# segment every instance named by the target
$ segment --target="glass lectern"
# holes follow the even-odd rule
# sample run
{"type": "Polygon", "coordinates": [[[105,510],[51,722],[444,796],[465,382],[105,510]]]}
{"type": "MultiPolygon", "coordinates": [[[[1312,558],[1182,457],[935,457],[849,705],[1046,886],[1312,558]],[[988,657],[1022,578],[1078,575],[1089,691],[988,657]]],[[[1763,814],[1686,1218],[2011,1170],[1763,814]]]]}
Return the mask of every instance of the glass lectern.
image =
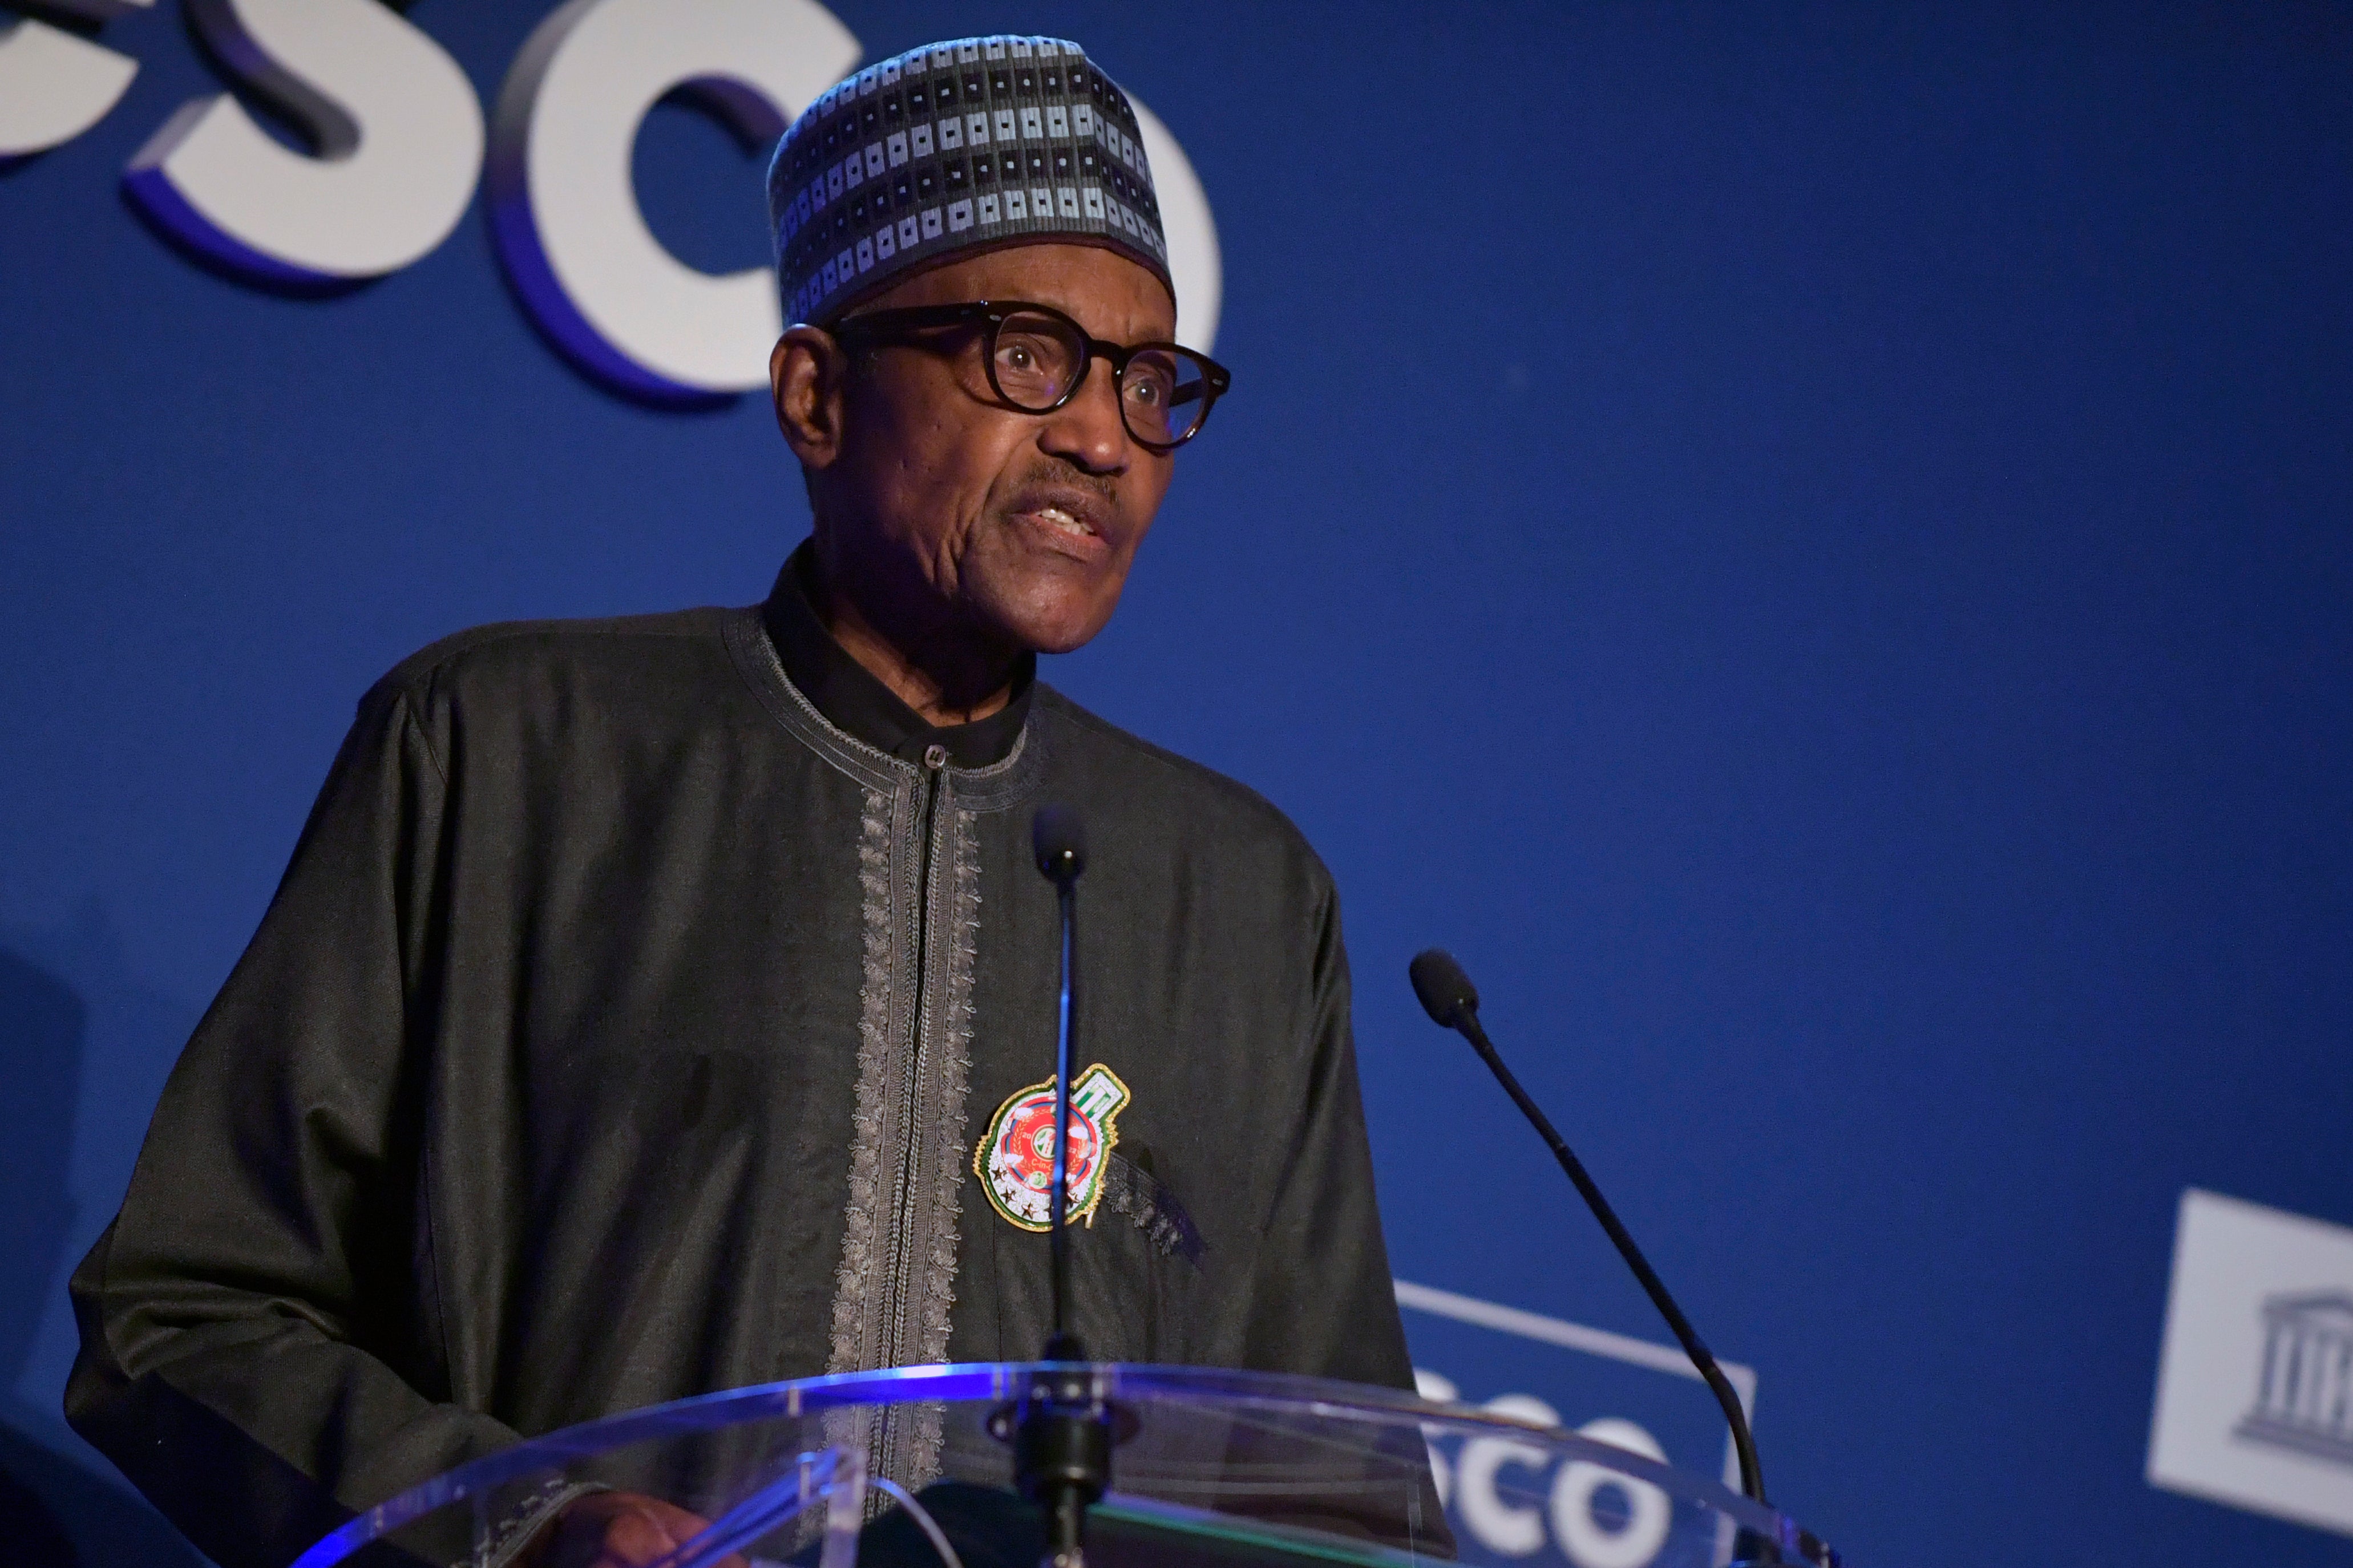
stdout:
{"type": "Polygon", "coordinates": [[[1839,1568],[1839,1555],[1791,1521],[1709,1480],[1571,1433],[1376,1387],[1206,1369],[1148,1366],[1005,1363],[921,1367],[802,1380],[691,1398],[574,1426],[459,1468],[367,1511],[315,1544],[294,1568],[345,1563],[505,1568],[558,1507],[595,1488],[660,1498],[707,1522],[663,1567],[1036,1568],[1045,1542],[1041,1514],[1017,1493],[1011,1432],[1017,1412],[1048,1388],[1090,1399],[1111,1442],[1108,1489],[1086,1514],[1087,1568],[1405,1568],[1422,1560],[1512,1562],[1460,1534],[1450,1516],[1462,1475],[1475,1474],[1479,1507],[1530,1525],[1525,1561],[1541,1545],[1577,1568],[1722,1568],[1739,1563],[1839,1568]]]}

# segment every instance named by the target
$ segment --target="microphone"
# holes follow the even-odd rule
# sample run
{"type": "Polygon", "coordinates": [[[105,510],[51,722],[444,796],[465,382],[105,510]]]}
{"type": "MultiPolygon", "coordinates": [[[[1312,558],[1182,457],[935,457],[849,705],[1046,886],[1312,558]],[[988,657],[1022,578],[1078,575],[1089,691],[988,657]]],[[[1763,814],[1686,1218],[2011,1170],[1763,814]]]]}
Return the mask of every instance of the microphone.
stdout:
{"type": "Polygon", "coordinates": [[[1041,807],[1032,818],[1033,852],[1040,873],[1061,889],[1073,883],[1085,868],[1087,857],[1083,823],[1075,811],[1064,805],[1051,805],[1041,807]]]}
{"type": "Polygon", "coordinates": [[[1502,1060],[1478,1019],[1478,993],[1460,963],[1446,951],[1432,947],[1412,959],[1409,973],[1416,994],[1433,1022],[1464,1036],[1548,1146],[1717,1400],[1729,1425],[1738,1463],[1743,1494],[1757,1503],[1767,1506],[1752,1436],[1737,1398],[1727,1379],[1576,1155],[1502,1060]]]}
{"type": "MultiPolygon", "coordinates": [[[[1083,1370],[1067,1367],[1039,1373],[1024,1394],[991,1416],[989,1430],[1013,1446],[1016,1485],[1045,1515],[1047,1552],[1039,1568],[1083,1568],[1086,1510],[1108,1490],[1115,1434],[1113,1407],[1083,1370]]],[[[1084,831],[1079,815],[1066,806],[1046,805],[1032,817],[1032,847],[1039,871],[1056,887],[1060,927],[1060,981],[1055,1092],[1054,1149],[1049,1198],[1051,1330],[1039,1360],[1052,1363],[1085,1361],[1084,1345],[1068,1328],[1069,1268],[1067,1224],[1071,1088],[1074,1071],[1075,1006],[1079,992],[1075,901],[1076,885],[1087,864],[1084,831]]]]}
{"type": "Polygon", "coordinates": [[[1056,886],[1061,935],[1060,1005],[1056,1074],[1054,1152],[1049,1204],[1051,1329],[1042,1360],[1077,1361],[1085,1359],[1082,1345],[1067,1329],[1068,1241],[1066,1224],[1070,1094],[1074,1071],[1073,1048],[1074,1000],[1078,986],[1075,944],[1075,888],[1087,862],[1083,826],[1075,810],[1051,804],[1035,813],[1032,825],[1033,853],[1040,874],[1056,886]]]}

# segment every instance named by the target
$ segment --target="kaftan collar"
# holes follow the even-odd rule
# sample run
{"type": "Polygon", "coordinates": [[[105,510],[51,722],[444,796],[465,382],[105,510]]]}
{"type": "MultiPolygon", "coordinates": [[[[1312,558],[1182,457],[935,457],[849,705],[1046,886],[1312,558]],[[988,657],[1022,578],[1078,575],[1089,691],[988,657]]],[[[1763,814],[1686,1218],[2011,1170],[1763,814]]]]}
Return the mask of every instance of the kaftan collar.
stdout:
{"type": "Polygon", "coordinates": [[[950,762],[961,768],[982,768],[1003,761],[1012,753],[1029,715],[1035,677],[1035,655],[1025,655],[1015,675],[1011,698],[1003,709],[985,719],[953,726],[932,726],[839,645],[823,625],[813,605],[816,566],[813,540],[805,542],[788,557],[762,611],[763,622],[786,677],[829,724],[863,743],[909,763],[923,763],[931,747],[943,746],[950,762]]]}

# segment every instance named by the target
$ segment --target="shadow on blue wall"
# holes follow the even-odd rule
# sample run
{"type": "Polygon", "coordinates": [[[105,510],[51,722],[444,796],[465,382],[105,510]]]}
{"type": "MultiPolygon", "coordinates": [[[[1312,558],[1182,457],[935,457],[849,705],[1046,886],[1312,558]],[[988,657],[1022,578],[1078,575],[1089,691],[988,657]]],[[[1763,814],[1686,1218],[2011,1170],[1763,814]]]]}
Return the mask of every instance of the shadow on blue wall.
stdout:
{"type": "Polygon", "coordinates": [[[57,1413],[32,1409],[16,1393],[68,1255],[75,1211],[69,1186],[75,1117],[90,1012],[82,998],[58,978],[13,952],[0,948],[0,1256],[11,1263],[0,1275],[0,1387],[12,1391],[0,1397],[0,1536],[8,1563],[27,1568],[114,1568],[117,1564],[196,1565],[201,1560],[162,1519],[127,1491],[59,1452],[38,1434],[58,1430],[57,1413]]]}

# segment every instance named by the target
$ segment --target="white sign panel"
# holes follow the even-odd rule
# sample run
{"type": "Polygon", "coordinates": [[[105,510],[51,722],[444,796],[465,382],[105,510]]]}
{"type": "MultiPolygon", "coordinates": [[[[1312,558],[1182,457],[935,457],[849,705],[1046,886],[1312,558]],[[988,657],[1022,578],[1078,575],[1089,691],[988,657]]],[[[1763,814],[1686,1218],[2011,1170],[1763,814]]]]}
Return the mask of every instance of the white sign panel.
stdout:
{"type": "MultiPolygon", "coordinates": [[[[1397,1300],[1406,1311],[1419,1390],[1427,1399],[1476,1403],[1487,1410],[1556,1426],[1700,1475],[1723,1454],[1725,1485],[1736,1488],[1738,1471],[1720,1410],[1682,1350],[1417,1284],[1397,1280],[1397,1300]]],[[[1700,1524],[1704,1536],[1675,1543],[1676,1512],[1667,1495],[1587,1463],[1567,1463],[1549,1470],[1544,1450],[1503,1437],[1432,1441],[1431,1478],[1456,1531],[1459,1562],[1469,1568],[1649,1568],[1657,1563],[1725,1563],[1733,1544],[1729,1520],[1700,1524]]],[[[1720,1363],[1745,1411],[1753,1413],[1757,1373],[1746,1365],[1720,1363]]]]}
{"type": "Polygon", "coordinates": [[[2353,1230],[2194,1189],[2185,1193],[2180,1206],[2147,1471],[2152,1485],[2353,1535],[2353,1230]]]}

